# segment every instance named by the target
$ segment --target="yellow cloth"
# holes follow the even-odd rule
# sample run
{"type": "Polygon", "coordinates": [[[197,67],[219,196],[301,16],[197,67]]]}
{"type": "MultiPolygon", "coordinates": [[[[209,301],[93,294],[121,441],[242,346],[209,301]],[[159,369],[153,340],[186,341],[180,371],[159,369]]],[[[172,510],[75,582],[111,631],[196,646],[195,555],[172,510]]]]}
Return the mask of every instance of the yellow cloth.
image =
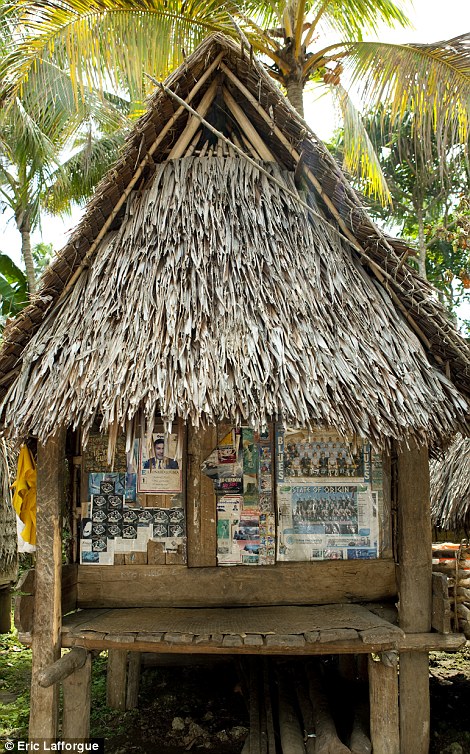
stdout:
{"type": "Polygon", "coordinates": [[[36,545],[36,491],[37,475],[35,462],[26,445],[23,445],[19,454],[16,479],[12,486],[14,491],[12,503],[15,510],[18,516],[24,525],[21,536],[24,541],[32,545],[36,545]]]}

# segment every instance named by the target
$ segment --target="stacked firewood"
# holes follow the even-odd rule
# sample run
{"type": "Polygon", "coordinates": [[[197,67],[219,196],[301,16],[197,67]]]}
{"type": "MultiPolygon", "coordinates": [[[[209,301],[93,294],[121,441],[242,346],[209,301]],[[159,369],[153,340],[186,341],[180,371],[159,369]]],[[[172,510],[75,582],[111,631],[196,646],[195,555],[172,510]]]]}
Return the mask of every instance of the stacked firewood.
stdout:
{"type": "Polygon", "coordinates": [[[241,754],[338,754],[371,754],[371,744],[368,734],[368,716],[367,701],[360,686],[352,693],[349,685],[332,667],[328,667],[324,660],[284,660],[250,657],[240,663],[240,673],[250,719],[250,729],[241,754]]]}
{"type": "Polygon", "coordinates": [[[466,539],[459,544],[447,543],[433,544],[433,571],[446,574],[449,593],[452,631],[464,633],[466,637],[470,640],[470,546],[466,539]]]}

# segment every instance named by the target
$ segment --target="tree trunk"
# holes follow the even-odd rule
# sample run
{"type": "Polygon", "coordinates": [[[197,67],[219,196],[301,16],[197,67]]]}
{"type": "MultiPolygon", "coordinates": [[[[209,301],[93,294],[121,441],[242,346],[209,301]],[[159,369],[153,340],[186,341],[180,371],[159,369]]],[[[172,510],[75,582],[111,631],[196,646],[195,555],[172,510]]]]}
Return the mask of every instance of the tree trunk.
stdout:
{"type": "Polygon", "coordinates": [[[427,281],[426,264],[426,252],[427,252],[425,240],[424,227],[424,214],[422,204],[420,204],[416,207],[416,211],[418,223],[418,245],[419,249],[418,266],[419,274],[427,281]]]}
{"type": "Polygon", "coordinates": [[[303,84],[302,80],[297,78],[298,77],[293,77],[286,81],[286,86],[287,96],[290,102],[302,118],[304,117],[303,96],[303,84]]]}
{"type": "Polygon", "coordinates": [[[33,260],[31,246],[31,229],[29,219],[23,219],[18,225],[21,234],[22,242],[22,256],[25,264],[29,295],[30,299],[36,291],[36,284],[33,260]]]}

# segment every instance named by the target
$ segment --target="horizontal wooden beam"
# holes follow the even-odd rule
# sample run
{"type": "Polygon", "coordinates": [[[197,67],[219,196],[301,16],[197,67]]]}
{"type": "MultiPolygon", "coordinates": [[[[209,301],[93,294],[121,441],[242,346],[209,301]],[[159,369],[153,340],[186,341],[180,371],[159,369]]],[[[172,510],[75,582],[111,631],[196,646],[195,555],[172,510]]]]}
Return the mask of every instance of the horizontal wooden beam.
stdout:
{"type": "Polygon", "coordinates": [[[381,653],[389,649],[403,652],[456,651],[465,645],[465,636],[460,634],[448,634],[444,635],[433,633],[407,635],[387,645],[380,643],[376,645],[364,643],[360,638],[331,641],[302,642],[300,637],[294,637],[300,640],[287,645],[285,640],[278,643],[248,644],[237,646],[233,643],[225,646],[214,641],[182,643],[165,641],[161,635],[128,634],[121,637],[112,637],[108,640],[101,634],[90,631],[78,637],[71,633],[63,634],[62,643],[64,647],[72,647],[78,645],[97,650],[111,649],[127,651],[149,652],[165,654],[228,654],[301,655],[360,654],[381,653]]]}
{"type": "Polygon", "coordinates": [[[248,566],[192,568],[182,566],[78,566],[78,608],[107,607],[212,607],[282,605],[315,605],[350,602],[368,602],[394,599],[396,595],[395,566],[393,559],[376,560],[326,561],[278,564],[274,566],[252,567],[248,566]]]}
{"type": "Polygon", "coordinates": [[[38,682],[41,687],[48,688],[54,684],[62,681],[76,670],[84,666],[87,659],[88,653],[86,649],[82,647],[74,647],[71,651],[61,657],[50,666],[41,671],[38,675],[38,682]]]}

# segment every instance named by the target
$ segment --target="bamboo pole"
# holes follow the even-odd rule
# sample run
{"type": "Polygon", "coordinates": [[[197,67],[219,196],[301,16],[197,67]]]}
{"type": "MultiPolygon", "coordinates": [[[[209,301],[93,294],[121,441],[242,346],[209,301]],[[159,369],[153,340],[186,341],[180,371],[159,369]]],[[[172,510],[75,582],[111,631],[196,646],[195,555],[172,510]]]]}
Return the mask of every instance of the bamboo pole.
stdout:
{"type": "Polygon", "coordinates": [[[274,156],[256,130],[251,122],[247,117],[240,106],[224,86],[222,90],[224,100],[231,113],[246,136],[260,156],[263,161],[275,161],[274,156]]]}
{"type": "Polygon", "coordinates": [[[221,81],[220,74],[214,78],[214,79],[203,96],[199,104],[196,109],[197,116],[194,115],[188,119],[188,123],[174,146],[170,152],[168,159],[179,159],[184,153],[199,128],[200,123],[198,115],[204,117],[207,113],[214,100],[221,81]]]}

